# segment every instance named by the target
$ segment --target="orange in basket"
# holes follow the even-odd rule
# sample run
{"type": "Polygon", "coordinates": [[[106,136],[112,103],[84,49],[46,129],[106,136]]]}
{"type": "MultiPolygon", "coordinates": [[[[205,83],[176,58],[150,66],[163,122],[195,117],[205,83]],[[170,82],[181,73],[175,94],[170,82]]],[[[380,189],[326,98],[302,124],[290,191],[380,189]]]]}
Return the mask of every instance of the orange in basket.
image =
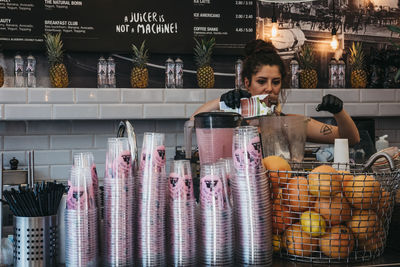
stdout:
{"type": "Polygon", "coordinates": [[[302,176],[290,178],[287,187],[282,189],[282,198],[292,211],[300,212],[308,209],[313,206],[315,197],[309,194],[308,189],[308,182],[306,178],[302,176]]]}
{"type": "Polygon", "coordinates": [[[344,193],[347,199],[352,206],[358,209],[367,209],[374,208],[378,205],[379,201],[379,197],[381,193],[380,184],[374,177],[365,175],[360,175],[356,176],[346,175],[343,182],[343,187],[344,193]]]}
{"type": "Polygon", "coordinates": [[[366,251],[375,251],[381,249],[383,249],[385,242],[385,232],[383,228],[384,227],[380,227],[379,231],[376,233],[370,238],[366,240],[361,241],[358,245],[360,249],[364,249],[366,251]]]}
{"type": "Polygon", "coordinates": [[[335,194],[341,190],[342,186],[342,177],[339,175],[337,175],[337,171],[332,167],[327,165],[322,165],[313,169],[308,176],[309,189],[310,193],[316,196],[330,196],[335,194]]]}
{"type": "Polygon", "coordinates": [[[294,224],[287,229],[283,237],[283,242],[284,246],[289,254],[301,256],[309,256],[318,249],[318,238],[313,238],[307,233],[302,231],[300,224],[294,224]]]}
{"type": "Polygon", "coordinates": [[[351,221],[347,222],[347,226],[351,229],[354,235],[359,241],[361,243],[365,242],[372,237],[378,232],[381,227],[379,219],[375,212],[371,210],[356,210],[353,214],[351,221]]]}
{"type": "Polygon", "coordinates": [[[326,221],[328,226],[331,226],[339,224],[343,222],[348,222],[351,218],[351,207],[341,193],[339,193],[334,196],[330,198],[319,198],[315,203],[314,207],[315,211],[322,215],[326,221]]]}
{"type": "Polygon", "coordinates": [[[279,234],[283,232],[288,226],[292,224],[295,219],[296,214],[290,212],[289,208],[285,207],[287,206],[282,205],[281,199],[274,199],[273,203],[272,224],[273,230],[273,234],[279,234]]]}
{"type": "Polygon", "coordinates": [[[391,207],[392,199],[390,193],[389,193],[382,188],[382,190],[380,196],[379,204],[377,206],[377,213],[378,217],[381,217],[385,218],[386,217],[390,207],[391,207]]]}
{"type": "Polygon", "coordinates": [[[331,258],[347,258],[350,254],[354,247],[355,242],[354,237],[350,229],[345,226],[341,225],[333,226],[327,234],[321,237],[319,243],[321,251],[327,256],[331,258]]]}
{"type": "Polygon", "coordinates": [[[274,253],[275,252],[279,252],[282,248],[283,246],[282,239],[281,235],[275,235],[274,233],[272,243],[274,253]]]}
{"type": "Polygon", "coordinates": [[[287,182],[287,178],[288,178],[292,177],[290,173],[286,173],[286,171],[290,171],[292,170],[288,162],[284,159],[278,156],[269,156],[263,159],[263,164],[266,169],[266,170],[270,171],[269,174],[272,184],[272,186],[280,184],[286,184],[287,182]]]}

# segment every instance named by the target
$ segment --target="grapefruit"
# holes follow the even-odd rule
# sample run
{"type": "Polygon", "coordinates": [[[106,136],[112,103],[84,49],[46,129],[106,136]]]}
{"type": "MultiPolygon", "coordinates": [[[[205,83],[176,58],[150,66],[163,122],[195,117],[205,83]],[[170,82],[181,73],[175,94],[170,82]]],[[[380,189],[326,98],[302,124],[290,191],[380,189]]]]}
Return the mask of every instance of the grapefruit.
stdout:
{"type": "Polygon", "coordinates": [[[283,237],[284,246],[289,254],[300,256],[309,256],[318,249],[318,239],[313,237],[306,233],[302,231],[300,224],[294,224],[287,229],[283,237]]]}
{"type": "Polygon", "coordinates": [[[281,235],[273,235],[272,245],[273,247],[273,251],[275,252],[279,252],[282,248],[283,247],[282,243],[282,239],[281,235]]]}
{"type": "Polygon", "coordinates": [[[359,248],[364,250],[367,251],[371,251],[374,253],[375,251],[383,249],[386,241],[386,235],[384,230],[383,227],[380,227],[380,228],[377,233],[376,233],[370,238],[366,240],[359,242],[359,248]]]}
{"type": "Polygon", "coordinates": [[[263,159],[263,164],[267,171],[269,171],[269,177],[272,183],[272,186],[276,185],[280,186],[281,184],[285,184],[287,183],[287,179],[291,177],[291,173],[287,173],[287,171],[291,171],[292,170],[288,162],[284,159],[278,156],[268,156],[263,159]]]}
{"type": "Polygon", "coordinates": [[[375,208],[379,202],[379,197],[381,193],[380,184],[373,176],[365,175],[351,176],[353,175],[345,175],[343,183],[343,191],[347,199],[352,206],[358,209],[368,209],[375,208]]]}
{"type": "Polygon", "coordinates": [[[330,198],[320,198],[315,202],[314,209],[315,211],[323,216],[329,226],[337,225],[343,222],[349,221],[351,218],[351,207],[348,203],[345,197],[344,198],[340,192],[334,196],[330,198]]]}
{"type": "Polygon", "coordinates": [[[308,183],[307,178],[299,176],[300,177],[294,177],[289,180],[287,187],[282,190],[282,199],[285,200],[287,205],[289,205],[290,209],[293,211],[301,212],[306,210],[313,206],[314,204],[315,197],[309,194],[308,189],[308,183]]]}
{"type": "Polygon", "coordinates": [[[337,175],[337,171],[333,167],[326,165],[321,165],[321,166],[314,168],[308,176],[309,189],[310,193],[316,196],[320,197],[324,197],[333,195],[340,191],[342,186],[342,179],[340,175],[337,175]]]}
{"type": "Polygon", "coordinates": [[[380,228],[380,222],[377,215],[374,211],[370,210],[355,210],[351,220],[347,222],[347,226],[351,229],[354,235],[359,241],[361,243],[365,242],[369,239],[374,236],[374,235],[380,228]]]}
{"type": "Polygon", "coordinates": [[[350,229],[345,226],[341,225],[333,226],[327,234],[321,237],[319,241],[320,248],[323,253],[327,256],[331,258],[341,258],[341,259],[349,257],[349,256],[352,251],[354,247],[355,242],[354,237],[350,229]]]}
{"type": "Polygon", "coordinates": [[[289,208],[284,205],[281,204],[283,204],[281,200],[282,199],[274,199],[273,202],[272,222],[273,232],[274,234],[278,234],[282,233],[285,229],[291,225],[296,218],[296,214],[292,214],[289,209],[289,208]]]}

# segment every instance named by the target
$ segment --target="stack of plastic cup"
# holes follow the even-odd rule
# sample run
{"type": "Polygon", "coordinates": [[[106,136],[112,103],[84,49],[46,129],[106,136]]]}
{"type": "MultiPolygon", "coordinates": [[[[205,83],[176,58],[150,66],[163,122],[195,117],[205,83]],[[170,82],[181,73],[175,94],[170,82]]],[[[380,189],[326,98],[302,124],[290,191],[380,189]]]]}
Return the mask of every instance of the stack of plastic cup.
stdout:
{"type": "Polygon", "coordinates": [[[100,202],[99,185],[98,180],[98,176],[96,166],[94,161],[94,157],[92,152],[81,152],[83,153],[78,153],[74,154],[74,157],[73,166],[76,167],[90,168],[93,185],[95,198],[96,202],[96,209],[97,207],[99,212],[100,202]]]}
{"type": "Polygon", "coordinates": [[[66,266],[98,266],[98,222],[95,191],[90,168],[78,165],[72,167],[70,179],[69,179],[68,183],[70,187],[68,192],[66,205],[65,216],[66,237],[65,254],[66,266]]]}
{"type": "Polygon", "coordinates": [[[199,221],[200,241],[200,253],[199,260],[201,265],[216,266],[233,265],[234,261],[234,247],[233,236],[234,232],[233,225],[233,210],[227,194],[227,185],[225,167],[220,163],[214,163],[210,164],[204,164],[201,166],[200,183],[200,217],[199,221]]]}
{"type": "Polygon", "coordinates": [[[231,187],[232,191],[235,220],[236,239],[236,259],[238,264],[243,265],[259,265],[264,266],[272,264],[272,222],[271,218],[272,214],[272,206],[269,185],[265,171],[262,165],[261,143],[257,128],[250,126],[238,127],[234,130],[233,144],[233,158],[235,173],[231,180],[231,187]]]}
{"type": "Polygon", "coordinates": [[[218,163],[222,164],[223,167],[226,175],[227,185],[227,190],[228,196],[233,206],[233,200],[231,194],[231,180],[232,178],[235,174],[233,163],[233,159],[231,158],[222,158],[218,160],[218,163]]]}
{"type": "Polygon", "coordinates": [[[196,201],[194,197],[191,170],[191,165],[189,160],[174,160],[171,165],[171,171],[169,175],[168,192],[168,244],[169,266],[196,266],[196,242],[195,215],[196,201]]]}
{"type": "Polygon", "coordinates": [[[104,221],[103,226],[104,230],[103,251],[103,265],[108,266],[131,266],[135,263],[134,250],[134,218],[133,214],[134,208],[134,192],[132,160],[128,138],[108,138],[108,148],[106,160],[104,183],[104,221]]]}
{"type": "Polygon", "coordinates": [[[167,179],[165,171],[165,149],[164,142],[165,138],[164,134],[158,133],[151,133],[145,132],[144,136],[137,181],[137,203],[136,201],[138,215],[137,218],[137,244],[138,266],[166,266],[165,238],[166,230],[165,228],[167,179]]]}

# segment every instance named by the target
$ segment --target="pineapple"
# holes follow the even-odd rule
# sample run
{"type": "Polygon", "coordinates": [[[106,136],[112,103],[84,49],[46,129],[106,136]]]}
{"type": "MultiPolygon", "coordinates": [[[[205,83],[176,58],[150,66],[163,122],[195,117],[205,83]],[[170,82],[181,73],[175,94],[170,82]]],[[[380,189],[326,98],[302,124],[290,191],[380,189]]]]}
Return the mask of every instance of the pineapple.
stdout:
{"type": "Polygon", "coordinates": [[[133,57],[133,65],[134,65],[131,72],[131,78],[130,76],[131,86],[134,88],[146,88],[148,85],[148,70],[146,66],[146,65],[148,58],[148,52],[147,48],[145,51],[145,41],[143,41],[139,49],[133,44],[132,43],[133,57]]]}
{"type": "Polygon", "coordinates": [[[362,47],[362,43],[360,42],[354,43],[353,41],[352,48],[350,48],[350,58],[349,60],[352,67],[351,78],[351,87],[354,88],[366,88],[367,82],[367,74],[365,70],[365,58],[364,53],[362,47]]]}
{"type": "Polygon", "coordinates": [[[67,87],[69,83],[68,74],[66,67],[63,62],[63,54],[64,52],[63,47],[63,43],[61,39],[61,33],[53,34],[48,33],[44,35],[46,46],[48,59],[50,66],[49,70],[51,85],[57,88],[63,88],[67,87]]]}
{"type": "Polygon", "coordinates": [[[300,76],[299,74],[300,82],[300,87],[303,88],[316,88],[317,86],[318,80],[318,76],[317,72],[315,68],[315,56],[313,51],[311,45],[309,45],[305,44],[299,52],[298,55],[299,64],[301,69],[300,76]]]}
{"type": "Polygon", "coordinates": [[[195,41],[195,46],[194,51],[195,61],[198,68],[197,71],[197,76],[198,86],[201,88],[213,88],[215,80],[214,77],[214,71],[210,64],[211,59],[212,51],[215,45],[215,38],[213,37],[207,41],[203,39],[199,42],[196,38],[195,41]]]}

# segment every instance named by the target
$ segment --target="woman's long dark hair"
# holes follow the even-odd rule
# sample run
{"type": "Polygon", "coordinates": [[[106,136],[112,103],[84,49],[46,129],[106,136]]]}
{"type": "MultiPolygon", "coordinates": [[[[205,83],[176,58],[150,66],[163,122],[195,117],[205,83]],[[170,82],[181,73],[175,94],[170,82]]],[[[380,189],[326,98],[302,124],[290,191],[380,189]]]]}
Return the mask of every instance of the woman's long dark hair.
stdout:
{"type": "MultiPolygon", "coordinates": [[[[252,76],[256,74],[260,69],[261,67],[266,65],[273,66],[275,65],[279,67],[279,70],[281,75],[282,85],[286,75],[286,69],[284,63],[281,58],[278,54],[276,49],[272,43],[264,41],[260,39],[256,39],[251,41],[246,44],[245,49],[245,59],[244,59],[242,76],[243,82],[246,77],[251,85],[252,76]]],[[[281,87],[281,94],[284,99],[284,93],[281,87]]]]}

